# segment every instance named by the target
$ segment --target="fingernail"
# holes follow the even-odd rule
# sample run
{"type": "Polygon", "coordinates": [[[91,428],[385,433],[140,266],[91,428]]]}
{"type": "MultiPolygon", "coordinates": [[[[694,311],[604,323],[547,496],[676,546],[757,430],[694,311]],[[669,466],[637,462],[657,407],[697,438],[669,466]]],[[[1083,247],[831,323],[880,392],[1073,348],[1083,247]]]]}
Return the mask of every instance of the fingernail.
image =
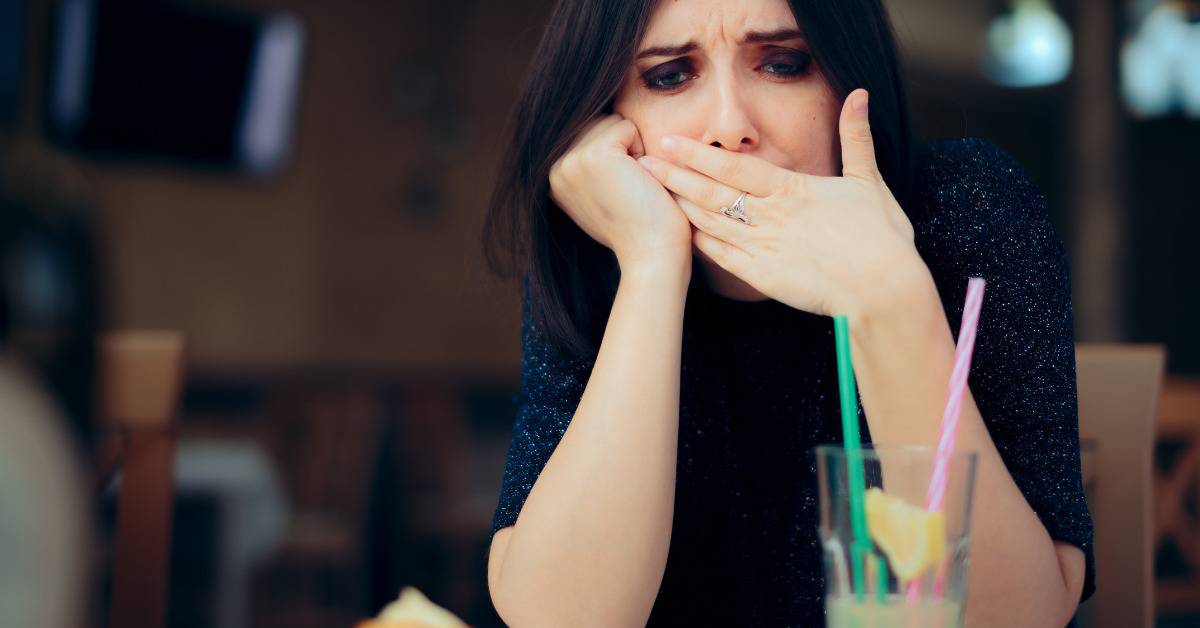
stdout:
{"type": "Polygon", "coordinates": [[[860,113],[866,112],[868,107],[869,95],[867,92],[863,92],[863,94],[857,98],[853,106],[856,111],[860,113]]]}
{"type": "Polygon", "coordinates": [[[678,139],[671,135],[667,135],[662,137],[660,141],[663,148],[670,150],[677,148],[679,144],[678,139]]]}

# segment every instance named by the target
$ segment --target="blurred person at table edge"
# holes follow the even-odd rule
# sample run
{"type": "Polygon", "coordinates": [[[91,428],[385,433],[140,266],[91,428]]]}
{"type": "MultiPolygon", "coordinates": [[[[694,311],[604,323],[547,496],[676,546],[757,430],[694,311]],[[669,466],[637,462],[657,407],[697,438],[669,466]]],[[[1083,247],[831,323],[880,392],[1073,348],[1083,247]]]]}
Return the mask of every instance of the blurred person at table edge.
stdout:
{"type": "Polygon", "coordinates": [[[0,627],[71,628],[83,625],[92,601],[92,556],[95,528],[85,466],[85,453],[92,445],[92,386],[95,334],[98,327],[97,274],[86,210],[61,200],[62,190],[38,171],[6,163],[0,176],[0,558],[0,627]]]}
{"type": "Polygon", "coordinates": [[[1048,220],[1044,198],[1011,157],[987,141],[964,139],[912,146],[902,72],[889,19],[879,0],[560,0],[552,11],[522,93],[486,223],[485,244],[492,265],[524,285],[521,389],[487,567],[490,593],[501,618],[514,626],[822,625],[824,592],[813,446],[841,441],[831,315],[847,315],[862,404],[861,429],[869,442],[935,446],[967,280],[974,275],[988,280],[969,392],[963,404],[956,446],[979,454],[966,615],[967,626],[1063,627],[1093,590],[1092,525],[1081,487],[1069,272],[1063,247],[1048,220]]]}

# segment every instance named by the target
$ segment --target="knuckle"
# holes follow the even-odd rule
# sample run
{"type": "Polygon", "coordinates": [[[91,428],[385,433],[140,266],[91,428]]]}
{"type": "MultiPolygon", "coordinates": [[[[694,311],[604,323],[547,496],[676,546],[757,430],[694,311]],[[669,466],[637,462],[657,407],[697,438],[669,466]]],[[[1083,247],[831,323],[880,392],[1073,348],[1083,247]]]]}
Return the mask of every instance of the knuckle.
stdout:
{"type": "Polygon", "coordinates": [[[550,168],[548,176],[549,182],[552,190],[560,189],[563,184],[564,173],[563,171],[566,166],[565,158],[557,161],[550,168]]]}
{"type": "Polygon", "coordinates": [[[772,189],[779,190],[786,194],[793,193],[799,193],[802,187],[802,183],[799,178],[789,173],[778,173],[776,180],[772,182],[772,189]]]}
{"type": "Polygon", "coordinates": [[[577,169],[578,154],[574,151],[566,155],[556,163],[556,168],[552,168],[552,177],[556,171],[561,184],[564,180],[572,176],[577,169]]]}
{"type": "Polygon", "coordinates": [[[602,158],[602,150],[599,146],[592,144],[583,149],[580,154],[580,159],[578,159],[584,163],[576,165],[577,168],[587,165],[589,166],[598,163],[602,158]]]}
{"type": "Polygon", "coordinates": [[[808,192],[808,184],[802,177],[792,176],[784,176],[779,187],[785,196],[803,198],[807,196],[808,192]]]}

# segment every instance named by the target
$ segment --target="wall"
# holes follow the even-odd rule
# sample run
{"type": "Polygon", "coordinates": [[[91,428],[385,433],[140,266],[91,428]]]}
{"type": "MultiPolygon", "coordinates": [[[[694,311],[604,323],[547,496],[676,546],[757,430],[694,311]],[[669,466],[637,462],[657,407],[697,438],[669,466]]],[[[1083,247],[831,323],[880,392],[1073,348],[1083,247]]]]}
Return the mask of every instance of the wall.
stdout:
{"type": "MultiPolygon", "coordinates": [[[[254,11],[285,9],[299,15],[307,30],[307,49],[293,155],[284,173],[266,181],[250,181],[219,173],[133,163],[70,160],[95,206],[108,279],[107,314],[113,327],[173,327],[188,333],[197,370],[226,372],[318,367],[458,370],[482,375],[514,372],[518,355],[518,301],[511,287],[488,276],[479,254],[479,231],[511,102],[537,32],[528,12],[512,2],[357,2],[237,0],[225,4],[254,11]]],[[[48,24],[48,1],[31,2],[31,83],[37,82],[48,24]]],[[[544,2],[524,0],[530,11],[540,11],[544,2]]]]}

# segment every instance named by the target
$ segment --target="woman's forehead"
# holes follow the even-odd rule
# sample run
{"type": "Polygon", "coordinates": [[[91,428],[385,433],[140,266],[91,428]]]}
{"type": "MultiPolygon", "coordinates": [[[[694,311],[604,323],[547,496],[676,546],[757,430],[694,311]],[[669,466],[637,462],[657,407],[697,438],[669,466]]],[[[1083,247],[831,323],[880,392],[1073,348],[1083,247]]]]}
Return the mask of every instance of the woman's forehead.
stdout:
{"type": "Polygon", "coordinates": [[[703,48],[706,44],[721,41],[742,41],[747,33],[771,33],[786,30],[798,30],[798,25],[787,0],[658,0],[650,19],[640,47],[672,47],[691,42],[703,48]]]}

